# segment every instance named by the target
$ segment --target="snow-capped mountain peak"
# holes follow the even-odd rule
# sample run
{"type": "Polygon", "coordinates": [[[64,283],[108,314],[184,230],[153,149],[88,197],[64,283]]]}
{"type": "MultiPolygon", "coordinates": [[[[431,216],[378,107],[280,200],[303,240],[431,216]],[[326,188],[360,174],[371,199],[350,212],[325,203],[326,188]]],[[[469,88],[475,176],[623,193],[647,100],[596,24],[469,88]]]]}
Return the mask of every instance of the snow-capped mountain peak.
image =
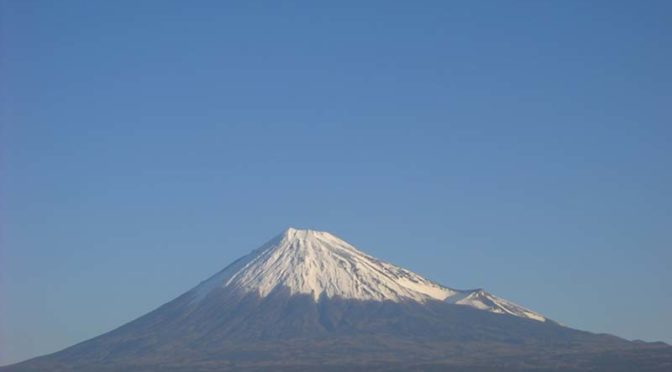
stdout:
{"type": "Polygon", "coordinates": [[[482,291],[462,291],[443,286],[405,269],[379,260],[362,252],[347,242],[327,232],[289,228],[261,247],[236,261],[195,288],[196,300],[202,299],[218,288],[226,288],[245,293],[255,293],[264,298],[276,290],[286,290],[291,294],[308,294],[317,302],[323,296],[366,301],[410,301],[423,302],[435,300],[473,307],[478,309],[544,321],[545,317],[482,291]]]}

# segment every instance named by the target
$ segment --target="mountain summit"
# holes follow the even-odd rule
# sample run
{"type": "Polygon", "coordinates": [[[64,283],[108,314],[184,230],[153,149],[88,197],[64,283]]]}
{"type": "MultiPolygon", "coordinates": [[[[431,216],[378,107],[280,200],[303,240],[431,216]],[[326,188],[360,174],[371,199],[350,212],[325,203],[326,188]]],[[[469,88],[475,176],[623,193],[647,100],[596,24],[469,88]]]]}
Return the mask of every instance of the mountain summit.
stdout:
{"type": "Polygon", "coordinates": [[[364,253],[345,241],[327,232],[289,228],[284,232],[249,254],[236,261],[214,276],[194,289],[197,300],[201,300],[217,288],[230,288],[244,293],[253,292],[264,298],[275,290],[283,289],[292,294],[308,294],[316,301],[322,296],[356,300],[391,301],[395,302],[408,301],[424,302],[434,300],[469,306],[483,310],[542,321],[546,321],[546,317],[479,289],[475,290],[457,290],[438,284],[410,271],[377,259],[364,253]]]}
{"type": "Polygon", "coordinates": [[[143,371],[200,372],[235,370],[364,370],[519,371],[523,370],[672,371],[672,347],[659,343],[632,342],[608,335],[599,335],[564,327],[538,314],[481,290],[458,290],[441,285],[403,268],[373,258],[330,233],[290,228],[187,292],[151,312],[112,331],[55,353],[10,366],[0,368],[2,372],[62,371],[81,372],[143,371]]]}

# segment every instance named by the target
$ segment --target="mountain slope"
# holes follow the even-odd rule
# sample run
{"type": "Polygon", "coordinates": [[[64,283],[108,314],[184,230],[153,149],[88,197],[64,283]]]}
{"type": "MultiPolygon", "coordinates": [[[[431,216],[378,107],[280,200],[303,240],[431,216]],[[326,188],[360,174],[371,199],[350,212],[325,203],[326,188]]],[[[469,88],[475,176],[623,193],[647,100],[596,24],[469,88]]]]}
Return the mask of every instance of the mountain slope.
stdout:
{"type": "Polygon", "coordinates": [[[480,290],[457,290],[443,286],[405,269],[379,260],[360,251],[348,243],[326,232],[288,228],[285,232],[251,253],[235,262],[194,289],[197,300],[203,299],[215,288],[232,288],[245,293],[256,293],[263,297],[280,288],[286,288],[292,294],[307,294],[317,301],[321,296],[360,300],[389,301],[397,302],[408,300],[422,302],[436,300],[468,306],[488,311],[544,321],[546,317],[480,290]]]}
{"type": "Polygon", "coordinates": [[[672,348],[664,344],[630,342],[613,336],[592,334],[564,327],[526,309],[481,290],[461,291],[442,286],[409,271],[373,258],[328,233],[290,229],[174,300],[117,329],[59,352],[0,369],[4,372],[47,371],[174,371],[271,370],[461,370],[496,371],[543,370],[666,371],[672,367],[672,348]]]}

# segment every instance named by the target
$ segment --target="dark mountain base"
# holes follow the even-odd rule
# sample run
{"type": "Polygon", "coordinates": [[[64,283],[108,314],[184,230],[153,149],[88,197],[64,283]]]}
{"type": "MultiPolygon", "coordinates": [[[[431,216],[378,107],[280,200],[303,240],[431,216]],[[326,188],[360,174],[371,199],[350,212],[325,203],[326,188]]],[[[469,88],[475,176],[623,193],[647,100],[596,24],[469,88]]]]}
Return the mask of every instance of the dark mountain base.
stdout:
{"type": "MultiPolygon", "coordinates": [[[[274,352],[268,347],[265,353],[258,353],[258,344],[247,348],[243,346],[230,351],[221,356],[206,360],[183,361],[149,360],[145,362],[128,363],[112,361],[96,363],[55,363],[51,361],[35,361],[21,365],[7,367],[6,371],[135,371],[202,372],[232,370],[250,371],[263,370],[286,371],[316,370],[325,371],[386,371],[409,370],[444,371],[619,371],[669,371],[672,366],[670,351],[659,348],[603,351],[594,352],[561,353],[550,351],[541,351],[534,353],[490,353],[487,345],[481,345],[458,356],[447,356],[440,350],[435,350],[435,355],[427,354],[427,360],[411,361],[413,353],[406,353],[398,349],[371,355],[360,353],[348,354],[334,355],[330,351],[320,355],[320,350],[310,353],[305,353],[300,350],[314,345],[296,342],[289,349],[279,348],[274,352]]],[[[438,349],[442,346],[447,350],[452,349],[454,345],[437,345],[438,349]]],[[[338,347],[338,343],[332,346],[325,343],[323,346],[338,347]]],[[[358,343],[353,341],[351,345],[358,347],[358,343]]]]}
{"type": "Polygon", "coordinates": [[[317,304],[308,296],[290,296],[286,293],[277,292],[266,298],[248,295],[243,296],[223,290],[195,303],[189,293],[134,321],[111,332],[56,353],[4,368],[0,371],[157,371],[288,370],[368,370],[507,371],[588,370],[619,371],[672,371],[672,347],[658,343],[629,342],[613,336],[592,334],[567,328],[551,322],[546,323],[476,310],[462,306],[433,302],[424,304],[342,300],[322,298],[317,304]]]}

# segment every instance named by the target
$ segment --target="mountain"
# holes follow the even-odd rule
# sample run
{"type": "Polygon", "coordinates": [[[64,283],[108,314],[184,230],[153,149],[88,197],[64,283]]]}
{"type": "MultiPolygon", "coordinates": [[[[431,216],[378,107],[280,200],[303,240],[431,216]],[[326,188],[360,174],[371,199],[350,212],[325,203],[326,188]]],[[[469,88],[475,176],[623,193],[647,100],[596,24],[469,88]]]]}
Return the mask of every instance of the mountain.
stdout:
{"type": "Polygon", "coordinates": [[[329,233],[291,228],[172,301],[145,315],[112,331],[59,352],[0,369],[6,371],[208,371],[235,370],[444,370],[497,371],[539,370],[672,371],[672,347],[662,343],[630,342],[614,336],[593,334],[565,327],[539,314],[482,290],[458,290],[436,283],[408,270],[376,259],[329,233]]]}
{"type": "Polygon", "coordinates": [[[264,298],[278,289],[286,289],[290,295],[304,294],[311,296],[316,303],[321,297],[368,301],[390,301],[394,302],[413,301],[422,303],[434,300],[469,306],[492,312],[512,315],[546,322],[546,317],[481,290],[457,290],[443,286],[405,269],[379,260],[358,250],[353,246],[329,233],[325,232],[289,228],[285,232],[248,255],[238,260],[194,289],[196,301],[204,299],[217,288],[226,288],[243,293],[254,293],[264,298]]]}

